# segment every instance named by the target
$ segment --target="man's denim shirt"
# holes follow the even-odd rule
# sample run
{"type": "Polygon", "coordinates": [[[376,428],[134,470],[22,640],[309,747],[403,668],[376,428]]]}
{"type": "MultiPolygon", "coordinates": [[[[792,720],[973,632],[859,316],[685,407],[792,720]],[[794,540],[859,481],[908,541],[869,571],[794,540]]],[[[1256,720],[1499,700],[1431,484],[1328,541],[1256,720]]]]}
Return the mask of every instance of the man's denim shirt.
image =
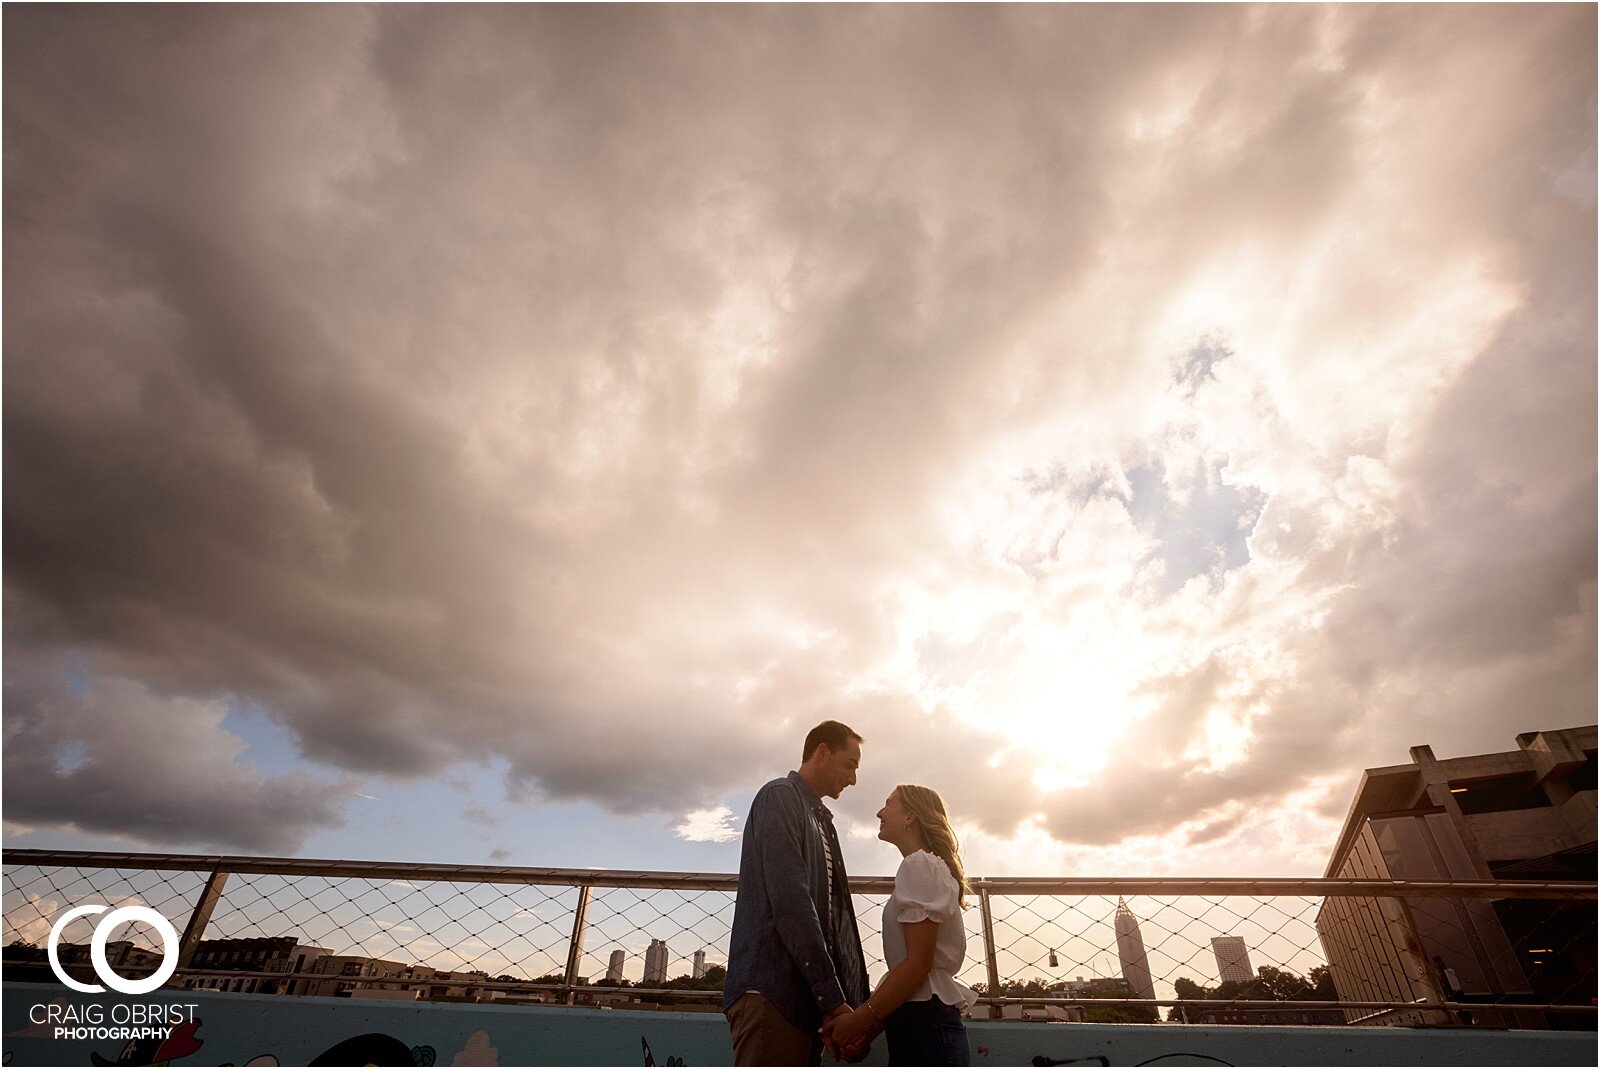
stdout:
{"type": "Polygon", "coordinates": [[[865,965],[850,897],[845,887],[835,899],[832,939],[824,936],[828,915],[828,877],[819,819],[827,814],[820,798],[798,772],[765,784],[754,799],[744,828],[738,888],[723,1002],[724,1011],[746,992],[758,991],[801,1031],[816,1033],[825,1014],[840,1004],[858,1005],[867,998],[865,965]],[[839,957],[839,966],[828,950],[831,943],[839,957]]]}

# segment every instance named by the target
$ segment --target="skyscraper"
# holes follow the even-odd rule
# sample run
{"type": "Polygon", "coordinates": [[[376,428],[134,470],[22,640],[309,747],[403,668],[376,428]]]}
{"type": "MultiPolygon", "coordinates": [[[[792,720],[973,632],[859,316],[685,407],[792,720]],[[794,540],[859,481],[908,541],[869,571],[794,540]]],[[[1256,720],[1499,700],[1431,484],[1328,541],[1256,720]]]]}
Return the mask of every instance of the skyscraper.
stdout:
{"type": "Polygon", "coordinates": [[[1235,936],[1212,937],[1211,943],[1217,964],[1219,981],[1224,982],[1235,981],[1241,983],[1248,983],[1255,977],[1251,967],[1248,950],[1243,938],[1235,936]]]}
{"type": "Polygon", "coordinates": [[[625,951],[620,948],[612,951],[606,975],[607,981],[616,982],[621,980],[626,956],[625,951]]]}
{"type": "Polygon", "coordinates": [[[695,951],[693,958],[692,978],[696,979],[700,979],[704,977],[706,970],[706,951],[703,949],[695,951]]]}
{"type": "Polygon", "coordinates": [[[663,983],[666,979],[666,975],[668,960],[668,948],[664,941],[659,939],[652,939],[650,944],[645,954],[644,982],[648,984],[655,983],[663,983]]]}
{"type": "Polygon", "coordinates": [[[1145,947],[1139,927],[1139,923],[1123,899],[1119,897],[1114,920],[1116,938],[1123,977],[1134,998],[1155,999],[1155,995],[1145,947]]]}

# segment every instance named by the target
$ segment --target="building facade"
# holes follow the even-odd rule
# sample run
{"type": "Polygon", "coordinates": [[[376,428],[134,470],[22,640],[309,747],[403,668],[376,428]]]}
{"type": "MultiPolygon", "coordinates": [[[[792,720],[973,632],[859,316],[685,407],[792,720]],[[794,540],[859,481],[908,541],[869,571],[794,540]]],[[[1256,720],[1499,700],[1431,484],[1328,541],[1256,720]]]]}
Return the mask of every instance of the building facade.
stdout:
{"type": "Polygon", "coordinates": [[[1219,981],[1223,983],[1232,982],[1249,983],[1254,977],[1248,950],[1243,938],[1235,936],[1220,936],[1210,939],[1217,966],[1219,981]]]}
{"type": "Polygon", "coordinates": [[[665,982],[668,963],[668,949],[666,943],[659,939],[652,939],[650,944],[645,953],[645,960],[644,983],[649,984],[658,984],[665,982]]]}
{"type": "Polygon", "coordinates": [[[364,956],[325,954],[307,965],[307,971],[315,975],[300,981],[301,989],[296,993],[309,996],[353,998],[358,990],[412,990],[416,985],[397,982],[407,980],[432,979],[433,970],[423,969],[424,975],[420,974],[418,966],[364,956]],[[397,981],[390,984],[378,984],[371,981],[387,979],[397,981]]]}
{"type": "Polygon", "coordinates": [[[611,951],[606,977],[607,981],[613,983],[619,982],[622,978],[626,957],[625,951],[619,948],[611,951]]]}
{"type": "Polygon", "coordinates": [[[187,988],[252,993],[269,993],[302,994],[310,981],[289,975],[307,971],[309,966],[327,954],[326,950],[316,946],[301,944],[293,937],[265,937],[259,938],[201,940],[188,964],[188,968],[207,971],[276,974],[268,977],[232,976],[191,977],[183,983],[187,988]]]}
{"type": "Polygon", "coordinates": [[[1134,998],[1155,999],[1155,994],[1146,951],[1138,921],[1123,899],[1119,897],[1114,919],[1116,939],[1123,977],[1134,998]]]}
{"type": "Polygon", "coordinates": [[[706,970],[706,951],[703,949],[696,951],[693,957],[692,974],[692,978],[697,980],[704,977],[706,970]]]}
{"type": "MultiPolygon", "coordinates": [[[[1440,760],[1427,745],[1410,749],[1411,763],[1365,770],[1326,871],[1328,877],[1399,879],[1515,880],[1595,880],[1596,867],[1595,726],[1518,735],[1518,750],[1440,760]]],[[[1596,985],[1593,903],[1527,900],[1354,898],[1329,896],[1319,911],[1316,926],[1340,998],[1351,1001],[1589,1003],[1596,985]]],[[[1565,1016],[1527,1011],[1487,1011],[1458,1017],[1444,1011],[1408,1011],[1390,1023],[1467,1023],[1503,1027],[1595,1027],[1593,1014],[1565,1016]]]]}

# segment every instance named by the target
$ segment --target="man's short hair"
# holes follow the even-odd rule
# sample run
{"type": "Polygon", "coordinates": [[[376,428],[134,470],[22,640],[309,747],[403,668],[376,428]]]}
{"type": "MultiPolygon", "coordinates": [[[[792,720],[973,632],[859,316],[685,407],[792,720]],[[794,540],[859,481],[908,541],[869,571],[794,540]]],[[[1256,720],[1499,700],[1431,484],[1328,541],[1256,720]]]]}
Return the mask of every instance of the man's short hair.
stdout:
{"type": "Polygon", "coordinates": [[[819,744],[825,744],[833,751],[842,750],[846,745],[848,740],[854,739],[858,744],[864,742],[863,737],[846,725],[837,721],[828,720],[819,724],[807,734],[804,744],[802,762],[809,760],[819,744]]]}

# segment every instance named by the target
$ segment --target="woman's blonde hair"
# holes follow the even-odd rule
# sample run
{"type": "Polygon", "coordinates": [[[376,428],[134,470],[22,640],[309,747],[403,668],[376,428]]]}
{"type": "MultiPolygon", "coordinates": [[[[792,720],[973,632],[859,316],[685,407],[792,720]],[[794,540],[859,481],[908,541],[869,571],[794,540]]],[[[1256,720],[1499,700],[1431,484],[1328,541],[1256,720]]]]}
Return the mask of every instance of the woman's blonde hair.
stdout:
{"type": "Polygon", "coordinates": [[[956,880],[960,894],[960,907],[965,908],[965,896],[971,889],[965,875],[959,851],[959,845],[948,817],[942,797],[933,789],[919,785],[901,784],[896,787],[902,807],[911,815],[929,851],[943,860],[956,880]]]}

